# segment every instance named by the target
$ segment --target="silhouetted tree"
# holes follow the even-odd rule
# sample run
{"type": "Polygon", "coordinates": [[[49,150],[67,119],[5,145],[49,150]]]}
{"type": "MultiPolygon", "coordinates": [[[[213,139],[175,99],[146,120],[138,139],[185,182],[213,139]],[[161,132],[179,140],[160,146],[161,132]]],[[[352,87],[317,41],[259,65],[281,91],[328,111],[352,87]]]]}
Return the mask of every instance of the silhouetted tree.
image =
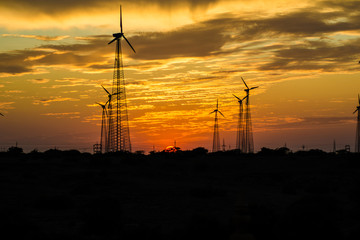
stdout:
{"type": "Polygon", "coordinates": [[[8,153],[13,154],[19,154],[23,153],[23,149],[21,148],[12,146],[13,147],[11,147],[8,149],[8,153]]]}
{"type": "Polygon", "coordinates": [[[204,155],[208,153],[208,150],[203,147],[199,147],[194,149],[193,148],[192,153],[193,153],[197,155],[204,155]]]}

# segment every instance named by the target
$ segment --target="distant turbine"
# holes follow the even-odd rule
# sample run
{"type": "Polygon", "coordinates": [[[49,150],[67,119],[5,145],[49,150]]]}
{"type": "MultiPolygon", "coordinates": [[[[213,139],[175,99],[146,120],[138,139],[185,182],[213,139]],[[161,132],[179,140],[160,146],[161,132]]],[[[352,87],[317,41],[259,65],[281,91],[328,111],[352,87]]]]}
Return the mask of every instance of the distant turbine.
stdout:
{"type": "Polygon", "coordinates": [[[248,97],[246,96],[242,98],[242,99],[233,94],[233,95],[237,100],[238,98],[239,106],[239,110],[238,123],[237,132],[236,145],[236,149],[242,152],[244,152],[245,148],[245,134],[244,123],[244,119],[243,114],[244,116],[243,109],[243,101],[248,97]]]}
{"type": "Polygon", "coordinates": [[[358,112],[357,116],[357,120],[356,137],[355,148],[355,152],[360,152],[360,109],[359,111],[360,107],[360,95],[358,95],[358,104],[359,104],[356,108],[356,109],[353,113],[354,115],[357,111],[358,112]]]}
{"type": "Polygon", "coordinates": [[[250,91],[254,89],[258,88],[258,86],[250,88],[248,86],[242,77],[241,78],[243,82],[246,87],[247,88],[243,90],[246,92],[246,100],[245,119],[245,141],[244,152],[247,153],[252,153],[254,150],[253,136],[252,129],[252,124],[250,110],[250,104],[249,99],[250,91]]]}
{"type": "Polygon", "coordinates": [[[122,56],[121,39],[123,38],[134,52],[136,52],[128,40],[125,36],[123,32],[122,21],[122,9],[120,4],[120,33],[114,33],[113,35],[114,39],[107,44],[110,44],[116,41],[115,61],[114,66],[113,82],[112,89],[112,93],[118,93],[116,98],[111,100],[114,101],[108,105],[114,108],[115,112],[108,115],[110,125],[108,125],[109,129],[108,142],[109,147],[108,147],[107,151],[115,152],[118,151],[131,151],[130,133],[129,129],[128,116],[126,96],[124,74],[122,56]]]}
{"type": "Polygon", "coordinates": [[[108,126],[108,132],[106,138],[107,136],[107,140],[105,140],[105,152],[110,152],[111,150],[111,136],[114,135],[114,129],[109,126],[112,126],[113,124],[113,118],[109,117],[112,116],[112,96],[117,95],[119,95],[119,93],[115,93],[111,94],[105,87],[101,85],[104,90],[108,95],[108,100],[105,105],[108,104],[108,113],[107,115],[108,119],[108,123],[107,128],[108,126]]]}
{"type": "Polygon", "coordinates": [[[218,98],[217,100],[216,109],[210,113],[209,114],[215,113],[214,134],[213,132],[213,143],[212,152],[215,152],[220,151],[220,140],[219,133],[218,122],[218,118],[217,113],[220,113],[224,118],[224,115],[218,109],[218,98]]]}
{"type": "Polygon", "coordinates": [[[105,151],[105,149],[107,145],[107,116],[106,105],[107,105],[109,101],[108,101],[104,104],[96,103],[102,107],[102,114],[101,129],[100,146],[100,152],[103,153],[103,148],[105,151]]]}

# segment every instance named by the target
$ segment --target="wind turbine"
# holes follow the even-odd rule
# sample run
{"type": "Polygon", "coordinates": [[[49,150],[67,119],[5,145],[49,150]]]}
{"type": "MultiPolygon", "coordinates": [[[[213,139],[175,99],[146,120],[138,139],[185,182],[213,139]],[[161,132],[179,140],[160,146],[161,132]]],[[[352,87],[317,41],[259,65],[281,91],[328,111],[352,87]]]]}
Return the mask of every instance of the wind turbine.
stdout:
{"type": "Polygon", "coordinates": [[[104,149],[107,145],[107,130],[106,121],[107,116],[106,105],[107,105],[109,101],[108,100],[105,104],[101,104],[97,102],[96,103],[102,107],[102,113],[101,130],[100,147],[101,154],[104,146],[104,149]]]}
{"type": "Polygon", "coordinates": [[[4,117],[4,116],[1,112],[0,115],[4,117]]]}
{"type": "Polygon", "coordinates": [[[237,134],[236,145],[236,149],[242,152],[244,152],[245,146],[245,137],[244,128],[243,109],[243,101],[248,97],[246,96],[242,98],[242,99],[233,94],[234,97],[238,100],[239,106],[239,112],[238,121],[237,134]]]}
{"type": "Polygon", "coordinates": [[[113,119],[111,118],[112,114],[112,97],[115,95],[119,95],[118,91],[117,93],[115,93],[111,94],[105,87],[101,85],[104,90],[108,95],[108,100],[105,104],[105,105],[108,104],[108,115],[107,113],[108,119],[108,133],[105,140],[105,152],[108,152],[113,149],[111,149],[111,136],[113,136],[114,135],[112,131],[113,129],[109,126],[112,126],[112,121],[113,119]]]}
{"type": "Polygon", "coordinates": [[[109,42],[108,44],[110,44],[116,40],[118,45],[120,40],[122,38],[124,38],[134,52],[135,54],[136,52],[135,50],[125,36],[123,32],[122,23],[122,8],[120,4],[120,33],[114,33],[113,35],[114,39],[109,42]]]}
{"type": "Polygon", "coordinates": [[[246,100],[245,119],[245,141],[244,152],[247,153],[251,153],[254,151],[254,147],[252,129],[252,125],[250,109],[250,103],[249,101],[250,91],[254,89],[258,88],[258,86],[250,88],[248,86],[243,78],[241,77],[242,80],[246,88],[246,89],[243,90],[246,92],[246,100]]]}
{"type": "Polygon", "coordinates": [[[213,145],[212,152],[215,152],[220,151],[220,139],[219,135],[218,120],[218,113],[222,115],[224,118],[224,116],[218,108],[218,98],[217,100],[216,109],[214,110],[210,113],[209,114],[215,113],[214,134],[213,132],[213,145]]]}
{"type": "Polygon", "coordinates": [[[122,20],[122,8],[120,4],[120,32],[113,34],[114,39],[107,44],[110,44],[116,42],[114,69],[112,89],[113,94],[117,93],[116,98],[111,100],[108,105],[115,109],[115,113],[109,111],[109,122],[108,129],[109,127],[108,143],[109,147],[107,151],[131,151],[130,133],[129,128],[127,106],[125,86],[125,82],[123,66],[122,55],[121,39],[124,39],[133,51],[135,54],[135,50],[128,40],[125,36],[123,31],[122,20]]]}
{"type": "Polygon", "coordinates": [[[353,113],[354,115],[357,111],[358,114],[357,115],[357,122],[356,135],[355,152],[360,152],[360,96],[358,93],[358,104],[359,104],[356,108],[356,109],[353,113]]]}

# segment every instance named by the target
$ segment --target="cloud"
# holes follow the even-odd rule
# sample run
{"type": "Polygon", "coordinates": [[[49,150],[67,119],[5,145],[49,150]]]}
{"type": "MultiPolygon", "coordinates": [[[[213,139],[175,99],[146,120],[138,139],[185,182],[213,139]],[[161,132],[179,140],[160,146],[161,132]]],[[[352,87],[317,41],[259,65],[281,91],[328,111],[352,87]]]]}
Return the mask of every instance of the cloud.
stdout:
{"type": "Polygon", "coordinates": [[[0,36],[7,37],[11,37],[28,38],[40,40],[47,41],[56,41],[65,39],[70,37],[68,35],[64,36],[51,36],[35,35],[31,35],[13,34],[3,34],[0,36]]]}
{"type": "MultiPolygon", "coordinates": [[[[1,7],[7,9],[16,9],[22,11],[30,12],[39,14],[39,13],[47,15],[60,14],[64,14],[64,12],[69,12],[77,10],[85,11],[91,9],[97,9],[107,8],[111,6],[119,6],[119,0],[75,0],[77,1],[69,0],[64,0],[60,1],[54,0],[38,0],[34,1],[22,0],[16,0],[8,1],[4,0],[6,1],[1,1],[1,7]]],[[[131,4],[139,6],[151,6],[155,5],[161,8],[166,8],[166,9],[179,7],[180,6],[187,6],[190,8],[206,7],[219,1],[217,0],[154,0],[150,1],[144,0],[122,0],[121,3],[124,4],[131,4]]]]}
{"type": "Polygon", "coordinates": [[[59,113],[48,113],[42,114],[40,115],[48,116],[52,116],[58,118],[68,118],[72,119],[76,118],[80,118],[80,115],[79,117],[80,112],[63,112],[59,113]]]}
{"type": "Polygon", "coordinates": [[[12,106],[10,106],[16,102],[0,102],[0,109],[14,109],[14,107],[12,106]]]}
{"type": "Polygon", "coordinates": [[[341,125],[349,123],[353,123],[354,119],[353,117],[312,117],[294,118],[289,117],[285,118],[274,118],[272,122],[271,119],[267,119],[265,123],[259,123],[259,125],[262,125],[264,129],[297,129],[314,128],[314,126],[318,126],[337,125],[341,125]]]}
{"type": "Polygon", "coordinates": [[[343,70],[355,70],[355,64],[357,64],[360,50],[360,39],[343,41],[342,44],[337,46],[323,41],[308,41],[302,44],[295,46],[281,48],[274,51],[274,57],[272,61],[259,67],[260,70],[275,70],[279,69],[284,70],[320,70],[329,72],[343,70]]]}
{"type": "Polygon", "coordinates": [[[8,93],[22,93],[25,91],[19,90],[8,90],[4,92],[8,93]]]}
{"type": "MultiPolygon", "coordinates": [[[[134,61],[127,61],[128,67],[137,70],[151,70],[159,68],[171,60],[186,58],[193,58],[202,59],[235,55],[248,58],[252,61],[257,60],[256,68],[261,71],[285,70],[290,71],[304,70],[325,71],[334,71],[340,69],[347,71],[356,70],[351,65],[360,49],[360,39],[337,38],[334,34],[349,31],[358,31],[360,27],[360,13],[351,8],[352,4],[333,3],[325,1],[314,5],[333,9],[326,11],[312,7],[273,16],[259,16],[250,18],[233,14],[218,15],[216,18],[184,26],[170,31],[137,33],[127,37],[136,50],[136,54],[132,53],[130,49],[124,41],[123,53],[134,61]],[[349,12],[344,12],[345,7],[349,12]]],[[[78,38],[77,43],[59,44],[45,44],[33,49],[29,49],[0,53],[0,73],[7,74],[15,74],[32,73],[40,68],[57,67],[65,67],[74,71],[91,72],[101,72],[110,71],[113,67],[113,55],[114,47],[106,44],[112,37],[107,35],[98,35],[78,38]]],[[[64,7],[61,3],[50,1],[47,5],[58,4],[64,7]]],[[[213,1],[201,1],[202,5],[213,1]]],[[[90,1],[89,5],[98,3],[96,1],[90,1]]],[[[187,4],[197,4],[192,1],[188,1],[187,4]]],[[[255,68],[248,64],[242,66],[255,68]]],[[[172,1],[173,4],[181,4],[176,1],[172,1]]],[[[180,61],[176,66],[182,66],[180,61]]],[[[37,4],[44,1],[36,1],[37,4]]],[[[220,71],[215,75],[221,75],[220,71]]]]}
{"type": "Polygon", "coordinates": [[[42,79],[30,79],[26,80],[28,81],[35,84],[41,84],[49,82],[49,79],[45,79],[41,78],[42,79]]]}
{"type": "Polygon", "coordinates": [[[39,105],[41,104],[45,106],[49,106],[51,104],[49,103],[57,102],[74,101],[79,101],[79,99],[69,98],[57,97],[53,97],[55,98],[47,99],[42,99],[33,101],[34,106],[35,105],[39,105]]]}
{"type": "Polygon", "coordinates": [[[16,74],[31,73],[35,71],[37,67],[67,66],[71,65],[75,67],[83,68],[87,68],[87,66],[96,63],[105,63],[109,60],[106,55],[112,52],[110,48],[106,48],[105,40],[101,42],[102,36],[98,36],[97,38],[88,40],[81,41],[81,43],[64,45],[42,45],[39,47],[32,49],[18,50],[2,53],[0,53],[0,73],[16,74]]]}
{"type": "Polygon", "coordinates": [[[198,57],[211,56],[216,54],[226,42],[230,41],[230,36],[223,34],[219,26],[212,26],[206,23],[203,24],[193,25],[172,31],[160,33],[160,32],[146,33],[132,37],[132,41],[137,50],[137,54],[131,56],[136,59],[149,60],[167,59],[171,58],[188,57],[198,57]]]}

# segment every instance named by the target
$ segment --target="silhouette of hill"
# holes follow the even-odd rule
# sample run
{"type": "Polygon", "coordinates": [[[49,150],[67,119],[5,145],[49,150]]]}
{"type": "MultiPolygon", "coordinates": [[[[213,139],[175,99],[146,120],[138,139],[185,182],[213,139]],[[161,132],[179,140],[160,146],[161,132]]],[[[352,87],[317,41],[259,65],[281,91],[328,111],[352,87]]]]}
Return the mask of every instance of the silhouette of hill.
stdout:
{"type": "Polygon", "coordinates": [[[0,154],[0,172],[2,195],[0,199],[0,223],[4,230],[2,234],[12,234],[13,238],[28,239],[286,239],[352,239],[359,235],[360,193],[360,162],[359,154],[350,153],[342,154],[326,153],[318,150],[302,151],[293,153],[286,149],[262,149],[258,154],[241,154],[235,151],[208,153],[206,149],[200,148],[191,151],[179,151],[175,153],[158,152],[147,155],[139,153],[116,153],[95,155],[74,150],[64,151],[52,149],[44,152],[34,151],[26,154],[16,148],[0,154]]]}

